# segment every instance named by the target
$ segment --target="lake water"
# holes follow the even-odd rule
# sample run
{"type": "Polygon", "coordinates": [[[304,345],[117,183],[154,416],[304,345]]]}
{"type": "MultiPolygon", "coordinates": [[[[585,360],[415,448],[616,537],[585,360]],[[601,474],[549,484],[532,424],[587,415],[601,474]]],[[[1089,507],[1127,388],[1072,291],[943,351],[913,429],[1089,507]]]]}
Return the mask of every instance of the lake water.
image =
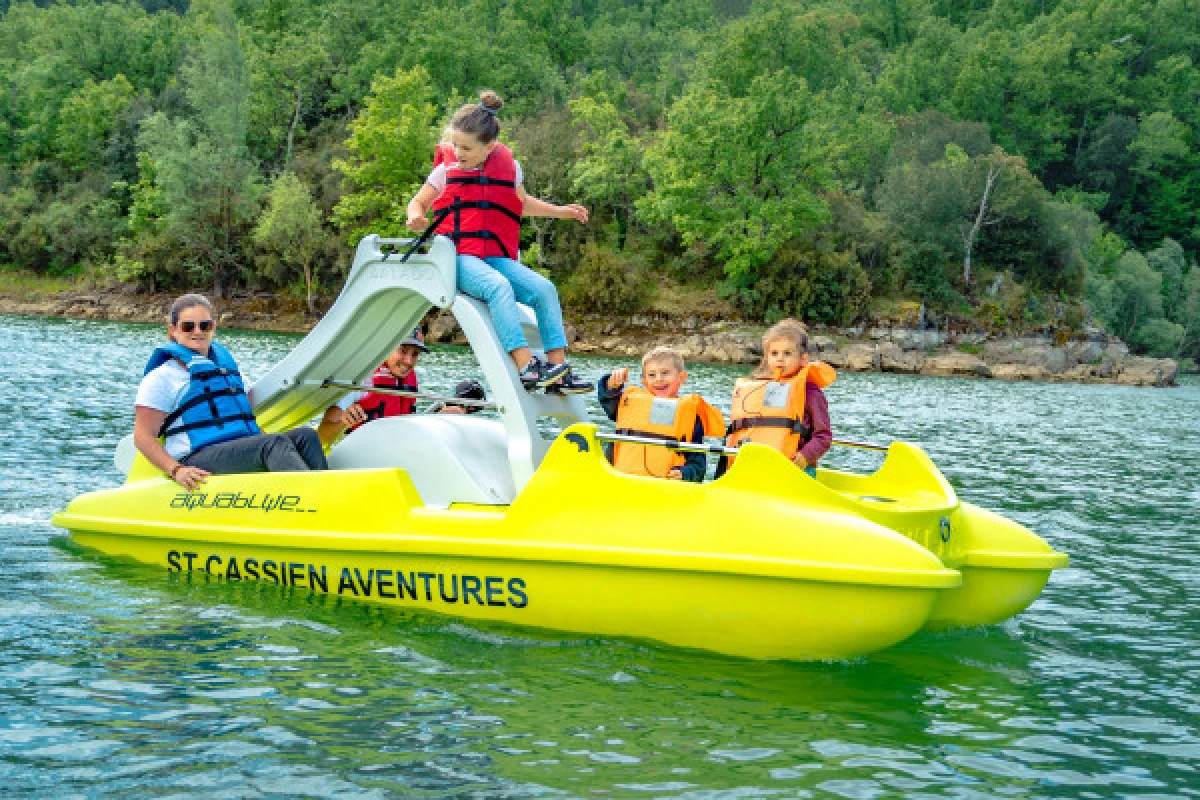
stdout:
{"type": "MultiPolygon", "coordinates": [[[[111,450],[131,426],[131,405],[141,366],[162,332],[145,326],[0,316],[0,380],[6,424],[0,431],[0,795],[23,797],[495,797],[1154,798],[1200,796],[1200,380],[1163,390],[846,374],[828,392],[836,435],[849,439],[915,441],[929,453],[964,498],[1019,520],[1073,558],[1027,612],[1001,626],[919,636],[870,658],[834,663],[753,662],[625,640],[485,627],[449,618],[387,609],[294,589],[177,575],[80,552],[49,521],[75,494],[119,483],[111,450]]],[[[290,349],[297,337],[233,331],[221,335],[252,379],[290,349]]],[[[460,348],[435,348],[418,367],[424,389],[445,390],[473,372],[471,355],[460,348]]],[[[736,368],[691,365],[692,387],[726,406],[736,368]]],[[[877,455],[835,449],[828,465],[873,468],[877,455]]],[[[579,357],[581,371],[594,379],[622,361],[579,357]]]]}

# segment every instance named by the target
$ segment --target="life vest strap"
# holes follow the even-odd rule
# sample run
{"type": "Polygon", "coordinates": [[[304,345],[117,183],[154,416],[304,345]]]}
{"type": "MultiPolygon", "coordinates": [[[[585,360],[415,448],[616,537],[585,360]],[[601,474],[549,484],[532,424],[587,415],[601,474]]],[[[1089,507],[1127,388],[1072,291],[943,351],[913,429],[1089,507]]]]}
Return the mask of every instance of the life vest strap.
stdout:
{"type": "Polygon", "coordinates": [[[193,381],[204,382],[216,377],[227,377],[234,376],[240,379],[241,376],[239,372],[220,367],[216,367],[212,369],[193,373],[190,376],[193,381]]]}
{"type": "Polygon", "coordinates": [[[506,206],[494,201],[480,200],[482,201],[456,201],[450,208],[457,212],[462,209],[469,209],[476,208],[482,210],[488,210],[497,211],[505,215],[519,223],[521,222],[521,216],[506,206]]]}
{"type": "MultiPolygon", "coordinates": [[[[406,263],[413,253],[434,235],[436,229],[454,210],[454,206],[449,206],[435,213],[433,221],[417,238],[401,258],[400,263],[406,263]]],[[[390,253],[384,255],[382,260],[386,261],[390,253]]]]}
{"type": "Polygon", "coordinates": [[[446,180],[446,184],[469,185],[497,186],[515,189],[517,185],[515,181],[490,178],[484,175],[472,175],[468,176],[447,176],[446,180]]]}
{"type": "Polygon", "coordinates": [[[664,442],[680,442],[681,440],[671,436],[659,433],[649,432],[631,428],[618,428],[615,433],[622,435],[636,436],[664,442]]]}
{"type": "Polygon", "coordinates": [[[166,415],[157,435],[162,436],[204,426],[198,423],[172,430],[168,430],[173,423],[188,410],[199,405],[210,403],[213,399],[224,396],[236,396],[246,394],[242,388],[234,387],[228,387],[212,391],[207,391],[197,395],[182,404],[172,412],[166,415]]]}
{"type": "Polygon", "coordinates": [[[461,239],[467,239],[476,238],[494,241],[506,258],[513,260],[513,256],[508,250],[503,241],[499,236],[492,232],[487,230],[481,230],[477,231],[456,231],[446,235],[456,243],[461,239]]]}
{"type": "Polygon", "coordinates": [[[211,427],[222,427],[228,423],[241,421],[251,423],[256,423],[256,417],[252,414],[239,414],[209,419],[196,422],[184,425],[161,432],[160,435],[170,436],[202,428],[211,427]]]}
{"type": "Polygon", "coordinates": [[[811,428],[800,420],[796,420],[786,417],[746,417],[732,420],[726,433],[730,435],[738,432],[758,427],[769,428],[784,428],[801,434],[802,438],[809,438],[812,432],[811,428]]]}

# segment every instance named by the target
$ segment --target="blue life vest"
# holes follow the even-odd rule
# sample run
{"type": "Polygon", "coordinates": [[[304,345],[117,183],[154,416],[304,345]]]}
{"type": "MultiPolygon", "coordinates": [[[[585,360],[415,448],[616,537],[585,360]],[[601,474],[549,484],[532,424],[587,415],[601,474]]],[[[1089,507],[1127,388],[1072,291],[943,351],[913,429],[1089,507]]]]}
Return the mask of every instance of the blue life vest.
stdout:
{"type": "Polygon", "coordinates": [[[169,436],[187,432],[193,452],[209,445],[261,433],[244,389],[242,378],[235,362],[228,350],[214,342],[207,358],[175,341],[154,350],[145,369],[145,375],[174,358],[186,364],[190,377],[190,383],[177,408],[166,416],[159,431],[159,436],[169,436]]]}

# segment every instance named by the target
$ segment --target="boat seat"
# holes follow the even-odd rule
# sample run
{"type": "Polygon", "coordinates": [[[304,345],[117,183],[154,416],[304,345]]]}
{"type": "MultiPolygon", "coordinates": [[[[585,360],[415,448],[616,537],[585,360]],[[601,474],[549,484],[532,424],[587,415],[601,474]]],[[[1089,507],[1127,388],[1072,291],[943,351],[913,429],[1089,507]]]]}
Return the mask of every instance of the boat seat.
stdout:
{"type": "Polygon", "coordinates": [[[415,414],[380,419],[369,422],[334,446],[328,456],[329,468],[339,470],[397,467],[406,471],[426,506],[445,508],[454,502],[487,505],[509,505],[516,495],[508,458],[506,433],[503,426],[496,420],[465,415],[437,414],[415,414]]]}

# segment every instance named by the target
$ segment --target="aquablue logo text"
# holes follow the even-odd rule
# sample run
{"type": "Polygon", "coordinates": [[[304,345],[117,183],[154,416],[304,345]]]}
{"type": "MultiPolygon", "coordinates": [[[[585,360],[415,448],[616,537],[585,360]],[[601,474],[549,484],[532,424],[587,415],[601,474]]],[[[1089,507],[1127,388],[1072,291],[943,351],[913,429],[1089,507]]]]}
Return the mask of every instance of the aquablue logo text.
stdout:
{"type": "Polygon", "coordinates": [[[315,512],[316,508],[307,508],[301,507],[302,500],[301,496],[266,493],[244,494],[240,492],[207,493],[201,492],[185,492],[174,495],[169,506],[190,511],[201,509],[236,509],[261,510],[266,513],[275,511],[309,513],[315,512]]]}

